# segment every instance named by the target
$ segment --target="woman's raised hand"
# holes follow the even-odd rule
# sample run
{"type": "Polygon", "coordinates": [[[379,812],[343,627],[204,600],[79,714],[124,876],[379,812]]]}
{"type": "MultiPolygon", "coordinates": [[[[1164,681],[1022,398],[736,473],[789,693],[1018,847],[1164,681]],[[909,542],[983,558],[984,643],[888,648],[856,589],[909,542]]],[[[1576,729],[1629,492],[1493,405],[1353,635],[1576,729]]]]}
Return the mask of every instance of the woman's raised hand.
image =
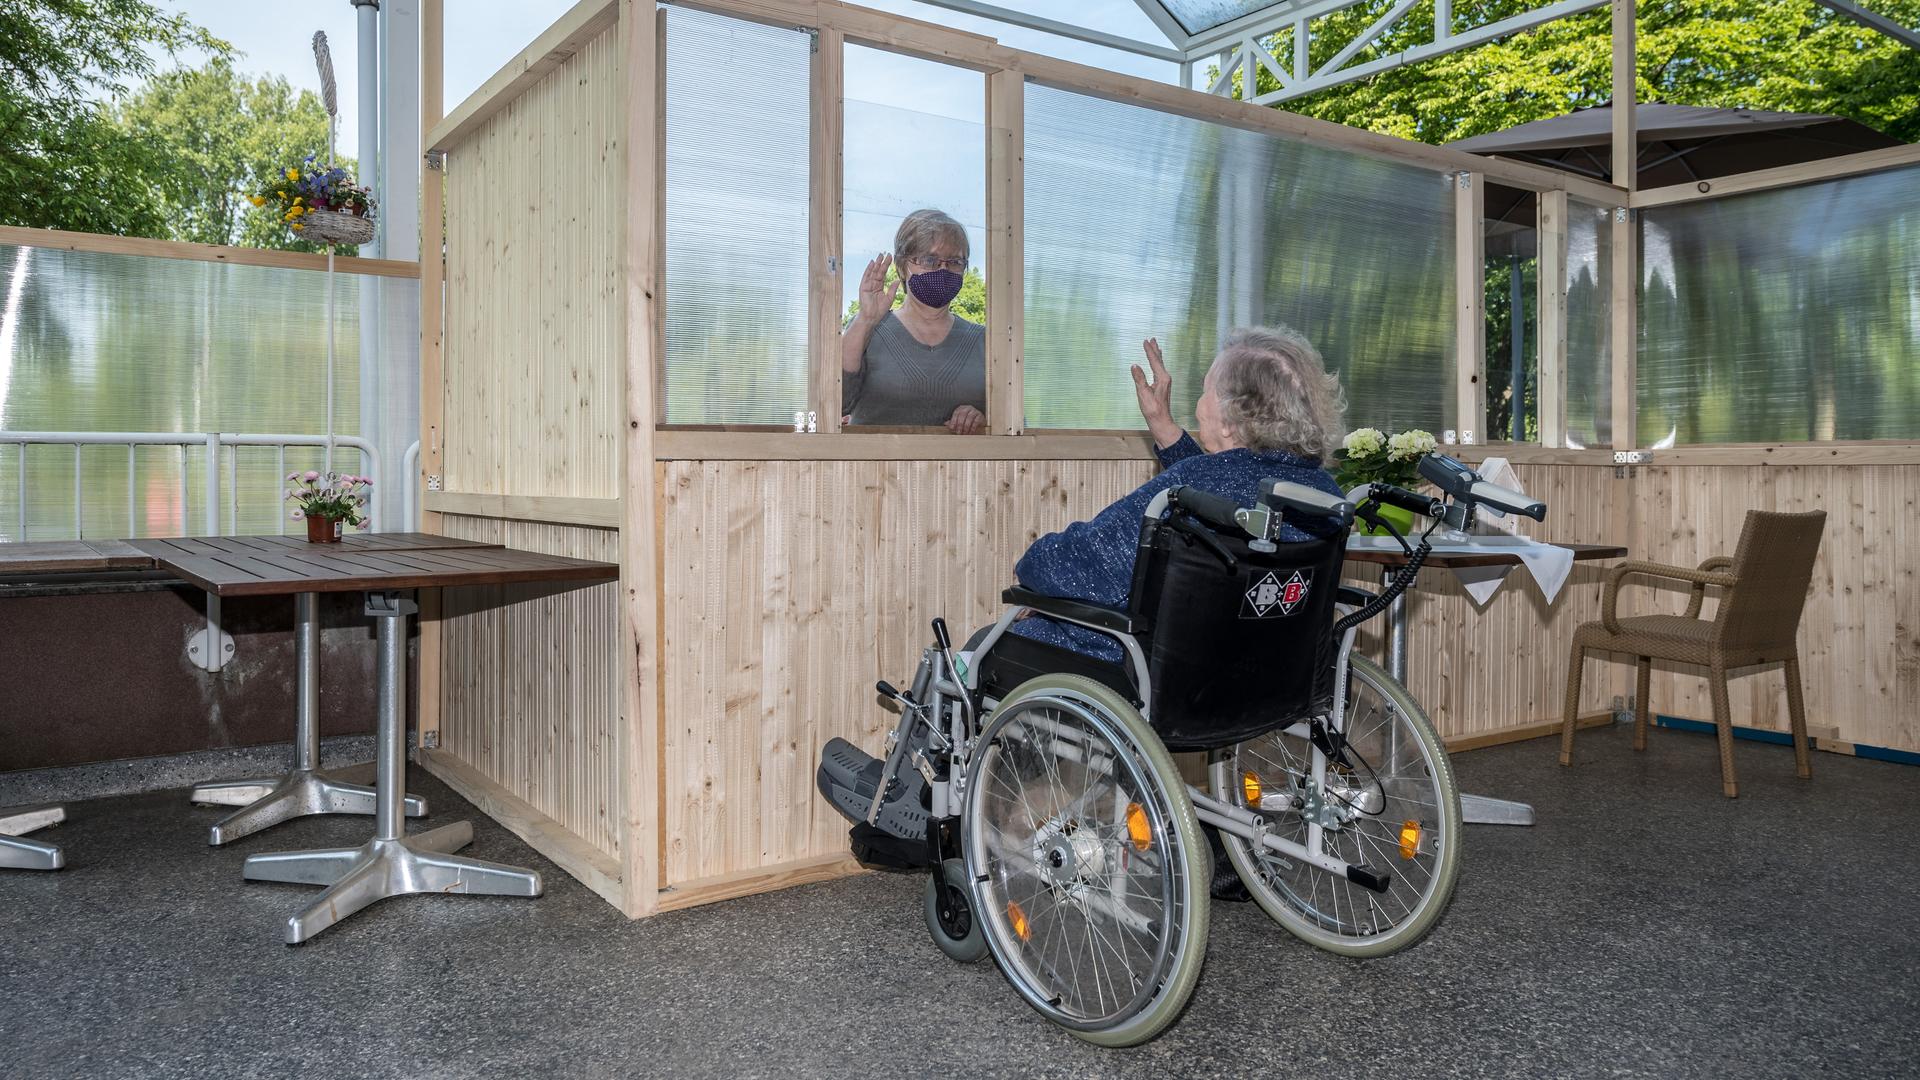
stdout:
{"type": "Polygon", "coordinates": [[[860,281],[859,290],[860,316],[877,322],[891,311],[900,287],[898,278],[891,283],[886,282],[887,271],[892,262],[891,255],[883,253],[876,256],[867,266],[860,281]]]}
{"type": "Polygon", "coordinates": [[[1137,364],[1130,366],[1141,413],[1157,446],[1164,448],[1177,443],[1185,432],[1171,418],[1171,377],[1164,364],[1161,350],[1156,338],[1144,340],[1143,345],[1152,374],[1152,382],[1148,381],[1147,373],[1137,364]]]}

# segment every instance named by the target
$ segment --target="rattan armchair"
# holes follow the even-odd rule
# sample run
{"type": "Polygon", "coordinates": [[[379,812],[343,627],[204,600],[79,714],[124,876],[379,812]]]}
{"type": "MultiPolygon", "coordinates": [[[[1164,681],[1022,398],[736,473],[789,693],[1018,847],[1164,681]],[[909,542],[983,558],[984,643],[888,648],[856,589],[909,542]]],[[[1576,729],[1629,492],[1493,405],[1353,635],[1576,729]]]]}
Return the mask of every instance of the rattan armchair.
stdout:
{"type": "Polygon", "coordinates": [[[1710,558],[1694,569],[1633,560],[1614,567],[1604,590],[1601,620],[1580,625],[1573,638],[1559,762],[1571,765],[1584,655],[1589,650],[1630,654],[1637,658],[1634,749],[1644,751],[1650,711],[1649,696],[1653,660],[1706,667],[1718,740],[1725,796],[1737,797],[1727,680],[1730,669],[1778,662],[1783,666],[1798,776],[1810,777],[1804,703],[1796,637],[1824,525],[1825,512],[1781,513],[1749,510],[1735,555],[1710,558]],[[1633,574],[1690,582],[1692,589],[1686,613],[1618,617],[1617,602],[1621,584],[1633,574]],[[1708,587],[1723,589],[1714,619],[1701,619],[1700,614],[1708,587]]]}

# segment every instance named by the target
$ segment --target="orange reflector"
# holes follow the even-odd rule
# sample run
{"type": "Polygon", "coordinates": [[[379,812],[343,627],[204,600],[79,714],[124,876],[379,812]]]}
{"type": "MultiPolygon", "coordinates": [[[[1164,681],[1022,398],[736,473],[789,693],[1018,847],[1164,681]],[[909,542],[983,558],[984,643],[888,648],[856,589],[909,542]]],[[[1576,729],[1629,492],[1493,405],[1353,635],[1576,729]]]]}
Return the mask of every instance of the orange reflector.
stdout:
{"type": "Polygon", "coordinates": [[[1245,771],[1242,777],[1242,786],[1246,805],[1253,808],[1258,808],[1263,794],[1263,789],[1260,781],[1256,774],[1250,771],[1245,771]]]}
{"type": "Polygon", "coordinates": [[[1031,933],[1031,928],[1023,910],[1017,902],[1009,901],[1007,907],[1008,917],[1014,933],[1023,941],[1029,940],[1031,933]]]}
{"type": "Polygon", "coordinates": [[[1147,815],[1143,807],[1136,803],[1130,803],[1126,812],[1126,823],[1129,836],[1135,848],[1143,852],[1150,847],[1152,840],[1151,826],[1147,815]]]}
{"type": "Polygon", "coordinates": [[[1403,859],[1413,859],[1418,852],[1421,836],[1421,829],[1418,821],[1408,820],[1403,823],[1399,833],[1399,850],[1403,859]]]}

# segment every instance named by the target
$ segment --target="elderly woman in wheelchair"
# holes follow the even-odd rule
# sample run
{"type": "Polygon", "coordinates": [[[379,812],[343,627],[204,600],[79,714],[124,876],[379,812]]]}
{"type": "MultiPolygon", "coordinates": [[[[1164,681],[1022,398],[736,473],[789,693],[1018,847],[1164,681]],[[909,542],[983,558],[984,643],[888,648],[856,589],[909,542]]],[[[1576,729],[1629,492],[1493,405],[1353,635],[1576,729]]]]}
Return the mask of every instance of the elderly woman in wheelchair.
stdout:
{"type": "MultiPolygon", "coordinates": [[[[878,684],[902,716],[880,760],[836,738],[823,751],[820,792],[853,822],[854,849],[870,862],[930,868],[924,911],[933,941],[952,958],[971,963],[991,953],[1022,997],[1039,1012],[1091,1042],[1122,1047],[1151,1039],[1173,1021],[1189,997],[1205,957],[1212,858],[1201,825],[1217,828],[1228,857],[1262,909],[1293,933],[1321,948],[1353,956],[1378,956],[1414,944],[1441,918],[1458,871],[1459,800],[1449,762],[1429,720],[1403,687],[1353,649],[1354,627],[1406,587],[1425,552],[1380,597],[1339,583],[1347,533],[1355,512],[1319,463],[1339,438],[1340,391],[1311,345],[1290,330],[1235,330],[1213,363],[1197,408],[1198,442],[1166,419],[1168,375],[1150,341],[1153,382],[1134,377],[1165,471],[1095,517],[1038,540],[1018,563],[1005,614],[956,650],[941,620],[908,690],[878,684]],[[1205,783],[1190,786],[1170,752],[1205,754],[1205,783]]],[[[1429,501],[1394,488],[1395,499],[1429,501]]]]}

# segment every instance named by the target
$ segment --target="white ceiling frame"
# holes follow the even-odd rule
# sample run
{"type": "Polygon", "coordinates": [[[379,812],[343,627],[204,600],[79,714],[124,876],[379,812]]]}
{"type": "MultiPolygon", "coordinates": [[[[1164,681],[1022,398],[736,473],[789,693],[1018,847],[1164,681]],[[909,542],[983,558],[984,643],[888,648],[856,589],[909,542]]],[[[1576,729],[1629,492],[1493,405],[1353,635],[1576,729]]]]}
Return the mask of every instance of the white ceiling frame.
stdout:
{"type": "Polygon", "coordinates": [[[1193,38],[1163,5],[1156,0],[1135,0],[1136,6],[1147,16],[1175,47],[1191,55],[1193,38]]]}
{"type": "MultiPolygon", "coordinates": [[[[922,3],[1088,43],[1100,45],[1117,50],[1177,64],[1185,63],[1191,58],[1178,47],[1159,45],[1022,12],[974,0],[920,0],[922,3]]],[[[1171,40],[1182,41],[1188,36],[1182,33],[1178,39],[1171,40]]],[[[1143,8],[1153,0],[1142,0],[1143,8]]]]}
{"type": "MultiPolygon", "coordinates": [[[[1252,103],[1265,105],[1301,97],[1330,87],[1475,46],[1580,12],[1608,6],[1609,0],[1564,0],[1500,21],[1453,34],[1436,41],[1349,67],[1343,65],[1388,29],[1411,8],[1410,0],[1403,0],[1341,51],[1334,58],[1303,78],[1296,77],[1291,86],[1252,98],[1252,103]]],[[[1354,5],[1360,1],[1323,0],[1316,6],[1333,10],[1354,5]]]]}
{"type": "Polygon", "coordinates": [[[1816,0],[1821,4],[1861,25],[1879,32],[1917,50],[1920,50],[1920,32],[1906,27],[1889,18],[1863,8],[1846,0],[1816,0]]]}

